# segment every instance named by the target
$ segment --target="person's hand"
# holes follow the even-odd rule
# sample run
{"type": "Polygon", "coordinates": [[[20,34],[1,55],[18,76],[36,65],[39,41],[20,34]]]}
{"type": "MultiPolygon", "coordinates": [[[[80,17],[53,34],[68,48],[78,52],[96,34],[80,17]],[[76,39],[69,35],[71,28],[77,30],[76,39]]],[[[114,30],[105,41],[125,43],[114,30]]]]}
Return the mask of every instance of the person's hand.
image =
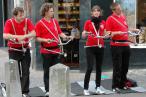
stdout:
{"type": "Polygon", "coordinates": [[[66,39],[69,40],[69,39],[73,40],[75,38],[72,36],[66,36],[66,39]]]}
{"type": "Polygon", "coordinates": [[[112,38],[114,35],[121,35],[126,33],[128,32],[117,31],[116,32],[112,32],[111,35],[112,38]]]}
{"type": "MultiPolygon", "coordinates": [[[[122,35],[120,34],[125,34],[125,32],[119,31],[117,31],[117,34],[122,35]]],[[[126,33],[127,33],[127,32],[126,31],[126,33]]]]}
{"type": "Polygon", "coordinates": [[[48,43],[55,42],[55,39],[46,39],[45,41],[48,43]]]}
{"type": "Polygon", "coordinates": [[[133,29],[133,32],[140,32],[140,29],[133,29]]]}
{"type": "Polygon", "coordinates": [[[85,38],[87,37],[86,31],[83,31],[82,33],[82,37],[85,38]]]}
{"type": "Polygon", "coordinates": [[[85,38],[90,34],[91,36],[92,32],[88,32],[84,31],[82,33],[82,37],[85,38]]]}
{"type": "Polygon", "coordinates": [[[84,31],[82,33],[82,37],[85,38],[89,35],[93,35],[92,32],[88,32],[84,31]]]}
{"type": "Polygon", "coordinates": [[[111,37],[111,33],[108,33],[104,35],[104,38],[107,39],[111,37]]]}
{"type": "Polygon", "coordinates": [[[26,39],[25,35],[18,35],[17,38],[18,42],[20,42],[24,41],[25,37],[26,39]]]}

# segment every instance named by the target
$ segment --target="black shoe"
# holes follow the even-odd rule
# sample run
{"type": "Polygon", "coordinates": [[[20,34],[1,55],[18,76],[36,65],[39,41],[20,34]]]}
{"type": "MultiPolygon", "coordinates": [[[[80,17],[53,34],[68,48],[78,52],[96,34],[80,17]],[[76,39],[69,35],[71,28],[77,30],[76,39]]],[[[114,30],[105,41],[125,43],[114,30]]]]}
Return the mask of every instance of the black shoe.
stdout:
{"type": "Polygon", "coordinates": [[[22,97],[31,97],[28,93],[24,93],[23,95],[22,93],[22,97]]]}
{"type": "Polygon", "coordinates": [[[118,88],[113,88],[113,92],[120,93],[121,93],[120,89],[118,88]]]}

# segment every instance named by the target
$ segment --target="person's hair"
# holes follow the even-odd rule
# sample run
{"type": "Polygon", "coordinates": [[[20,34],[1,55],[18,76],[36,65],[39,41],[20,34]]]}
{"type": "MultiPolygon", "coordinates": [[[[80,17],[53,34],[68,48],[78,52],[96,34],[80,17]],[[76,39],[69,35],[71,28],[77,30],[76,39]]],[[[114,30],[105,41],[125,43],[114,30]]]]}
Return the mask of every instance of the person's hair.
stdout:
{"type": "Polygon", "coordinates": [[[53,4],[49,3],[44,3],[41,7],[40,12],[40,14],[43,18],[45,16],[45,12],[49,11],[50,8],[53,8],[53,4]]]}
{"type": "Polygon", "coordinates": [[[120,5],[119,3],[112,3],[112,5],[110,7],[112,11],[114,11],[116,7],[120,5]]]}
{"type": "Polygon", "coordinates": [[[91,12],[95,11],[96,9],[100,11],[100,16],[102,16],[103,12],[103,10],[99,7],[101,6],[95,5],[94,5],[91,10],[91,12]]]}
{"type": "Polygon", "coordinates": [[[19,12],[24,13],[24,9],[21,7],[15,7],[12,12],[14,16],[17,16],[19,12]]]}

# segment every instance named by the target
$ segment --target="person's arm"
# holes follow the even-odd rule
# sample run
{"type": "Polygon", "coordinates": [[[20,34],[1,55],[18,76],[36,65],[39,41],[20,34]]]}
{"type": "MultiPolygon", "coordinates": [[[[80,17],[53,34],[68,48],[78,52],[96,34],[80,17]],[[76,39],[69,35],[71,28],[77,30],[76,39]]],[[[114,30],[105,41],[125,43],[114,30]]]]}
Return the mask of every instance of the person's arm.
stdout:
{"type": "Polygon", "coordinates": [[[88,38],[86,37],[90,34],[92,34],[92,32],[90,32],[89,24],[90,26],[91,24],[92,23],[88,20],[87,20],[84,25],[84,28],[82,34],[82,38],[88,38]]]}
{"type": "Polygon", "coordinates": [[[26,38],[31,38],[36,36],[35,28],[33,24],[29,18],[27,21],[27,22],[29,33],[24,36],[26,38]]]}
{"type": "Polygon", "coordinates": [[[36,40],[39,42],[48,42],[48,40],[44,38],[37,37],[36,40]]]}
{"type": "Polygon", "coordinates": [[[92,32],[89,32],[85,30],[82,32],[82,38],[87,38],[87,37],[90,33],[92,36],[92,32]]]}
{"type": "Polygon", "coordinates": [[[17,39],[18,41],[22,41],[27,38],[30,38],[35,36],[35,32],[31,33],[30,33],[26,35],[13,35],[8,33],[4,33],[3,36],[3,38],[7,40],[12,40],[10,39],[14,40],[17,39]]]}
{"type": "Polygon", "coordinates": [[[111,36],[111,35],[110,31],[108,31],[104,30],[104,32],[103,36],[106,36],[103,38],[110,38],[111,36]]]}
{"type": "Polygon", "coordinates": [[[114,30],[113,27],[114,27],[113,23],[113,19],[109,16],[106,21],[105,24],[106,33],[107,33],[112,37],[115,35],[126,34],[120,31],[112,31],[114,30]]]}
{"type": "Polygon", "coordinates": [[[13,30],[12,23],[11,24],[10,19],[6,21],[4,28],[3,38],[7,40],[14,39],[21,37],[24,37],[21,35],[22,36],[14,35],[12,33],[12,28],[13,30]]]}
{"type": "Polygon", "coordinates": [[[55,18],[54,20],[55,24],[57,28],[59,36],[64,39],[72,39],[72,41],[74,37],[72,36],[68,36],[66,35],[62,32],[58,22],[55,18]]]}
{"type": "MultiPolygon", "coordinates": [[[[17,39],[18,41],[22,41],[27,38],[35,37],[36,35],[36,33],[35,33],[33,24],[29,21],[28,22],[28,29],[31,30],[30,33],[23,35],[14,35],[7,32],[11,32],[8,30],[9,31],[5,30],[6,31],[3,35],[4,39],[10,40],[11,39],[17,39]]],[[[8,23],[7,22],[7,24],[8,24],[8,23]]]]}
{"type": "Polygon", "coordinates": [[[86,38],[87,36],[87,31],[84,30],[82,33],[82,38],[86,38]]]}
{"type": "Polygon", "coordinates": [[[18,39],[16,40],[21,41],[25,39],[25,35],[13,35],[8,33],[4,33],[3,36],[3,38],[7,40],[11,40],[11,39],[13,40],[18,39]]]}
{"type": "Polygon", "coordinates": [[[124,32],[120,31],[109,31],[109,32],[112,37],[116,35],[120,35],[125,34],[124,32]]]}
{"type": "Polygon", "coordinates": [[[132,28],[134,29],[129,29],[129,31],[134,32],[139,32],[141,30],[139,29],[138,29],[134,28],[136,29],[132,28]]]}
{"type": "Polygon", "coordinates": [[[61,38],[66,39],[72,39],[72,41],[74,37],[72,36],[68,36],[63,33],[59,34],[61,38]]]}
{"type": "Polygon", "coordinates": [[[38,37],[35,39],[39,42],[46,42],[47,43],[52,42],[54,41],[50,39],[40,38],[42,37],[38,37]]]}
{"type": "Polygon", "coordinates": [[[4,33],[3,36],[3,38],[7,40],[14,39],[18,38],[18,35],[13,35],[8,33],[4,33]]]}
{"type": "MultiPolygon", "coordinates": [[[[121,35],[126,33],[128,32],[116,31],[108,31],[108,34],[109,32],[111,36],[117,35],[121,35]]],[[[137,29],[131,29],[128,31],[135,32],[139,32],[141,30],[137,29]]]]}
{"type": "Polygon", "coordinates": [[[23,36],[26,38],[31,38],[36,36],[35,30],[32,30],[31,32],[23,36]]]}

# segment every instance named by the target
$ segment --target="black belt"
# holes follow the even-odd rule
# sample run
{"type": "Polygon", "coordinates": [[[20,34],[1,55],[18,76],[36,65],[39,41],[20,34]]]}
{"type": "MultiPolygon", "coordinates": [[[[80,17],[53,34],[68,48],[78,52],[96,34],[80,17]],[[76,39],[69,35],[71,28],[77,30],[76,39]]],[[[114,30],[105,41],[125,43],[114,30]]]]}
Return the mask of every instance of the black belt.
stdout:
{"type": "Polygon", "coordinates": [[[22,47],[9,47],[12,48],[16,49],[21,50],[24,48],[26,49],[30,47],[29,46],[26,46],[22,47]]]}
{"type": "Polygon", "coordinates": [[[112,40],[112,42],[128,42],[128,40],[112,40]]]}
{"type": "Polygon", "coordinates": [[[55,49],[58,49],[60,47],[58,46],[53,46],[49,47],[42,47],[49,50],[55,49]]]}

